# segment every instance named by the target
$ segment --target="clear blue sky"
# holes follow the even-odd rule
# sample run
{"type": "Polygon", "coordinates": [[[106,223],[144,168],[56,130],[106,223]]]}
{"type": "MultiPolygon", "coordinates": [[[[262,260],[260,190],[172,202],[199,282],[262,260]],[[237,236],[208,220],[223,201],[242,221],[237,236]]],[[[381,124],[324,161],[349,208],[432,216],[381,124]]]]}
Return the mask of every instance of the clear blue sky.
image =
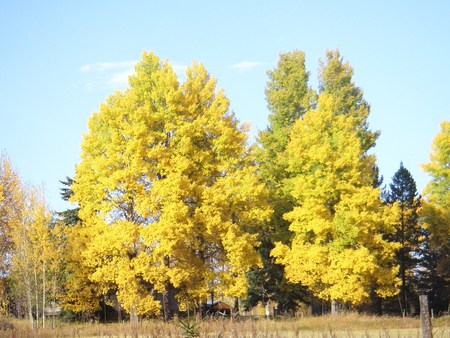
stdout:
{"type": "Polygon", "coordinates": [[[279,53],[299,49],[306,53],[307,67],[311,73],[311,85],[316,87],[318,61],[328,49],[338,48],[344,58],[350,62],[355,72],[354,80],[364,91],[366,100],[371,104],[370,127],[382,131],[375,150],[381,171],[387,184],[402,162],[415,178],[420,192],[428,181],[419,164],[427,162],[432,141],[438,132],[441,121],[450,119],[450,1],[194,1],[116,1],[112,0],[80,1],[3,1],[0,5],[0,114],[1,118],[0,149],[6,152],[24,181],[37,185],[45,183],[48,202],[53,209],[61,210],[68,206],[59,199],[59,180],[72,175],[79,158],[82,133],[87,131],[87,119],[114,89],[124,88],[127,75],[144,50],[152,50],[163,59],[168,59],[182,75],[183,68],[194,60],[201,61],[224,89],[238,118],[253,123],[252,135],[266,127],[268,112],[264,95],[266,71],[275,67],[279,53]]]}

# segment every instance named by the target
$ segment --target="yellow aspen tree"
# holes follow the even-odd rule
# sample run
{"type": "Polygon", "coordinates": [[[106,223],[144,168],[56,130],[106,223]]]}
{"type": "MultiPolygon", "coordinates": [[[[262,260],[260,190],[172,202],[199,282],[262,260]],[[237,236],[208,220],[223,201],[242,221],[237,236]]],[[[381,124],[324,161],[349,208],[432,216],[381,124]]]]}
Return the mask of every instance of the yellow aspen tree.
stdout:
{"type": "Polygon", "coordinates": [[[31,248],[35,290],[36,311],[41,318],[42,326],[43,328],[46,324],[45,309],[47,305],[47,290],[48,286],[47,282],[48,278],[48,256],[51,244],[49,227],[51,220],[51,214],[47,208],[42,190],[31,187],[28,194],[27,201],[31,208],[31,214],[29,232],[28,236],[29,236],[31,248]]]}
{"type": "Polygon", "coordinates": [[[10,161],[6,154],[1,154],[0,157],[0,277],[0,315],[7,315],[7,308],[10,301],[7,291],[8,281],[6,277],[10,274],[11,264],[11,258],[14,252],[13,232],[15,227],[21,222],[23,203],[23,190],[21,181],[18,173],[14,170],[10,161]]]}
{"type": "MultiPolygon", "coordinates": [[[[32,272],[33,266],[31,257],[32,255],[30,241],[28,235],[28,228],[29,223],[24,221],[24,222],[16,226],[13,233],[13,239],[15,247],[15,252],[12,258],[12,264],[11,279],[13,283],[13,290],[15,294],[16,301],[22,300],[22,306],[26,309],[29,322],[31,328],[34,328],[33,307],[33,299],[34,289],[32,272]]],[[[28,210],[24,210],[25,214],[28,210]]]]}
{"type": "Polygon", "coordinates": [[[82,223],[88,237],[86,248],[82,251],[83,263],[93,271],[89,278],[99,284],[103,291],[114,290],[122,306],[131,314],[159,313],[160,305],[155,299],[155,292],[167,294],[170,288],[178,288],[180,297],[193,301],[205,301],[212,284],[224,292],[239,296],[245,292],[245,272],[251,265],[259,262],[255,248],[257,242],[252,230],[270,212],[264,204],[264,187],[259,183],[253,160],[246,143],[246,134],[228,108],[229,102],[202,65],[195,64],[187,70],[185,82],[181,85],[168,62],[163,63],[153,53],[144,53],[142,61],[136,65],[136,73],[129,78],[130,88],[111,96],[89,120],[89,131],[84,138],[80,163],[77,167],[72,200],[79,204],[82,223]]]}
{"type": "Polygon", "coordinates": [[[422,166],[425,172],[430,175],[431,179],[424,190],[424,195],[429,203],[430,203],[441,209],[448,220],[450,218],[448,213],[450,209],[450,121],[445,121],[441,123],[441,129],[439,133],[435,138],[432,145],[432,150],[430,154],[430,162],[422,166]]]}
{"type": "Polygon", "coordinates": [[[41,320],[42,326],[45,327],[45,308],[47,303],[48,269],[52,257],[49,257],[49,252],[53,244],[50,235],[51,211],[47,208],[42,190],[32,186],[26,186],[25,191],[21,222],[17,223],[13,231],[14,253],[12,257],[12,266],[11,275],[13,280],[15,281],[14,288],[17,295],[23,294],[25,299],[31,327],[33,325],[32,311],[34,310],[36,315],[36,326],[39,326],[39,317],[41,320]]]}
{"type": "MultiPolygon", "coordinates": [[[[63,287],[66,276],[65,268],[66,264],[65,249],[67,243],[64,231],[66,225],[59,221],[48,224],[47,234],[47,241],[44,246],[44,258],[46,262],[47,276],[47,308],[55,312],[59,306],[60,308],[60,298],[64,291],[63,287]]],[[[52,320],[51,325],[53,329],[55,326],[55,317],[56,313],[52,313],[51,316],[52,320]]]]}
{"type": "MultiPolygon", "coordinates": [[[[46,205],[43,190],[32,186],[24,186],[18,175],[13,169],[8,159],[3,155],[0,160],[0,223],[2,259],[2,275],[8,275],[9,286],[16,303],[22,305],[26,312],[31,327],[37,326],[39,321],[33,322],[33,308],[38,319],[42,319],[42,326],[45,326],[45,307],[47,303],[47,296],[51,289],[49,282],[53,276],[61,275],[60,266],[55,266],[56,262],[61,262],[62,258],[55,251],[55,246],[59,244],[51,234],[55,229],[50,229],[51,213],[46,205]]],[[[0,300],[3,304],[5,299],[0,300]]]]}
{"type": "Polygon", "coordinates": [[[447,311],[450,298],[450,289],[449,285],[450,279],[449,273],[450,257],[450,121],[443,121],[440,126],[440,130],[433,141],[430,156],[430,161],[422,166],[424,170],[431,178],[423,192],[425,201],[422,209],[421,216],[425,229],[425,253],[422,259],[422,265],[420,270],[422,281],[421,291],[429,294],[431,305],[436,311],[447,311]]]}
{"type": "Polygon", "coordinates": [[[206,301],[207,295],[212,291],[226,295],[241,296],[246,292],[245,272],[252,266],[259,263],[259,258],[254,249],[257,244],[255,231],[250,231],[270,213],[264,202],[265,192],[256,175],[256,169],[247,148],[245,130],[240,129],[233,114],[228,112],[229,103],[222,91],[215,89],[216,81],[208,75],[203,66],[195,64],[187,70],[187,80],[181,87],[183,95],[184,115],[175,130],[170,149],[171,155],[167,164],[162,163],[164,178],[154,182],[151,194],[156,197],[154,209],[161,210],[161,214],[155,224],[145,229],[145,239],[149,246],[159,242],[158,248],[153,251],[153,259],[162,263],[166,257],[165,269],[171,284],[182,290],[184,297],[199,302],[206,301]]]}
{"type": "Polygon", "coordinates": [[[152,287],[134,267],[136,257],[143,248],[140,232],[150,221],[155,212],[142,205],[141,199],[145,199],[145,193],[154,178],[154,170],[148,153],[164,144],[168,136],[161,127],[165,120],[171,121],[169,104],[173,93],[179,88],[175,73],[167,63],[163,65],[155,55],[144,53],[142,62],[136,66],[136,74],[130,81],[132,87],[124,92],[117,92],[108,98],[107,102],[101,105],[99,112],[93,114],[89,120],[89,132],[84,136],[81,159],[76,171],[73,200],[78,202],[80,209],[79,213],[87,242],[81,256],[81,262],[91,274],[88,279],[97,284],[102,294],[106,295],[110,291],[115,292],[122,306],[129,312],[133,319],[139,314],[151,314],[159,312],[159,305],[153,298],[150,291],[152,287]]]}
{"type": "Polygon", "coordinates": [[[330,50],[325,53],[325,60],[320,60],[319,77],[319,93],[326,93],[332,95],[334,98],[333,110],[335,115],[343,114],[346,115],[353,115],[354,119],[353,122],[359,138],[362,149],[366,152],[374,146],[379,135],[379,131],[370,131],[368,123],[368,118],[370,111],[370,106],[363,96],[363,92],[360,88],[356,86],[352,79],[353,75],[353,70],[348,62],[344,62],[338,50],[330,50]]]}
{"type": "Polygon", "coordinates": [[[11,162],[5,153],[0,156],[0,275],[7,275],[10,265],[10,258],[13,249],[12,232],[17,223],[21,221],[23,204],[23,192],[22,183],[18,174],[13,168],[11,162]]]}
{"type": "Polygon", "coordinates": [[[99,299],[102,294],[98,283],[92,281],[89,277],[95,270],[86,265],[82,255],[89,241],[89,235],[87,229],[79,223],[72,226],[63,226],[62,235],[65,239],[65,244],[61,251],[64,258],[64,272],[66,275],[63,282],[64,291],[57,298],[64,309],[80,314],[83,320],[91,319],[94,313],[100,309],[99,299]]]}
{"type": "Polygon", "coordinates": [[[270,206],[274,209],[271,219],[259,228],[259,239],[261,243],[259,250],[263,264],[262,268],[253,268],[248,275],[249,288],[247,301],[251,307],[260,302],[271,300],[278,303],[280,311],[287,311],[292,309],[302,294],[300,287],[287,283],[283,275],[283,267],[275,263],[270,253],[276,241],[289,242],[291,235],[288,229],[289,224],[282,216],[292,210],[293,204],[291,196],[283,189],[282,181],[290,175],[286,170],[286,165],[277,158],[284,156],[284,152],[288,143],[290,131],[295,121],[301,118],[315,104],[316,94],[308,85],[310,75],[305,66],[305,52],[297,50],[289,52],[280,54],[277,67],[267,72],[268,78],[265,91],[266,99],[270,113],[268,117],[269,124],[266,129],[259,132],[257,156],[261,178],[267,186],[270,206]]]}
{"type": "MultiPolygon", "coordinates": [[[[367,129],[366,120],[368,113],[368,108],[357,91],[351,89],[351,81],[346,92],[339,86],[334,90],[322,84],[317,109],[308,111],[292,128],[290,141],[284,154],[285,162],[291,175],[285,182],[285,187],[290,193],[295,202],[295,208],[284,216],[290,223],[289,229],[294,233],[291,245],[277,243],[272,253],[278,263],[284,265],[286,277],[292,282],[306,286],[318,297],[327,300],[347,302],[357,304],[368,299],[372,290],[382,297],[396,295],[398,280],[396,276],[398,269],[394,263],[396,243],[389,243],[382,235],[393,231],[392,226],[395,222],[395,206],[391,208],[381,202],[379,189],[373,187],[373,169],[375,165],[375,155],[367,155],[367,147],[374,142],[376,135],[367,129]],[[355,98],[352,104],[344,100],[345,97],[355,98]]],[[[335,68],[335,56],[327,54],[330,63],[321,71],[327,73],[328,67],[335,68]]],[[[334,76],[342,77],[342,73],[336,71],[334,76]]],[[[351,80],[351,74],[346,79],[351,80]]]]}

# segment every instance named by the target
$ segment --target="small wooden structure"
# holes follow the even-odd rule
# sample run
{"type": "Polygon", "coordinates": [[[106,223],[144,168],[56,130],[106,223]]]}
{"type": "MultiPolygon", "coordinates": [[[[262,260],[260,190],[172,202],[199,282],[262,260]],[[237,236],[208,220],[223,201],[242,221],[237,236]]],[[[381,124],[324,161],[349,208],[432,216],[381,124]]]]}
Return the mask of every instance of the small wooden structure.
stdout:
{"type": "Polygon", "coordinates": [[[203,305],[204,311],[204,315],[207,316],[231,316],[231,313],[233,309],[233,307],[221,301],[215,301],[213,302],[208,302],[203,305]]]}

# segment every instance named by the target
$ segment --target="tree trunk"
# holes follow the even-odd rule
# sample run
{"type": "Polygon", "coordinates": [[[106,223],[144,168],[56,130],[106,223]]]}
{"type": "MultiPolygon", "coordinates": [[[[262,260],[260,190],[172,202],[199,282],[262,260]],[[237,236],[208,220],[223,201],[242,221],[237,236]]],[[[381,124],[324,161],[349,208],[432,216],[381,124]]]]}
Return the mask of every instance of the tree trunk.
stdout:
{"type": "Polygon", "coordinates": [[[42,266],[42,327],[45,328],[45,314],[46,296],[46,282],[45,265],[45,261],[42,266]]]}
{"type": "Polygon", "coordinates": [[[105,324],[107,320],[106,307],[106,295],[107,294],[103,295],[103,312],[104,318],[104,322],[105,324]]]}
{"type": "Polygon", "coordinates": [[[169,307],[171,319],[175,316],[178,316],[179,310],[179,305],[176,295],[178,291],[170,282],[169,285],[169,290],[168,294],[169,298],[169,307]]]}
{"type": "Polygon", "coordinates": [[[400,295],[397,295],[398,297],[399,304],[402,316],[403,317],[405,317],[405,311],[403,307],[402,302],[400,295]]]}
{"type": "Polygon", "coordinates": [[[135,324],[139,323],[138,322],[138,315],[135,307],[134,307],[130,309],[130,323],[135,324]]]}
{"type": "Polygon", "coordinates": [[[377,296],[377,310],[378,316],[383,316],[383,300],[382,298],[377,296]]]}
{"type": "Polygon", "coordinates": [[[163,296],[163,309],[164,321],[169,321],[171,317],[170,312],[169,293],[169,287],[167,282],[165,293],[164,291],[163,296]]]}
{"type": "Polygon", "coordinates": [[[238,297],[234,297],[234,303],[233,310],[235,315],[237,315],[239,312],[239,299],[238,297]]]}
{"type": "Polygon", "coordinates": [[[203,314],[204,310],[203,303],[201,299],[199,299],[198,308],[198,310],[196,316],[196,320],[197,322],[201,322],[202,318],[203,320],[204,312],[203,314]]]}
{"type": "MultiPolygon", "coordinates": [[[[52,296],[52,300],[55,305],[58,303],[56,302],[57,296],[57,292],[58,294],[57,287],[57,279],[55,275],[53,275],[52,280],[52,284],[51,282],[52,287],[52,291],[51,292],[52,296]]],[[[55,314],[53,314],[52,317],[52,329],[56,328],[55,327],[55,314]]]]}
{"type": "Polygon", "coordinates": [[[338,304],[337,300],[332,300],[331,303],[331,314],[333,317],[337,315],[338,313],[338,304]]]}
{"type": "MultiPolygon", "coordinates": [[[[165,287],[165,291],[162,296],[163,315],[165,321],[169,321],[172,317],[173,313],[172,312],[173,308],[176,307],[174,303],[175,298],[174,295],[175,291],[170,281],[167,281],[165,287]]],[[[164,265],[169,268],[170,268],[170,258],[168,255],[164,257],[164,265]]],[[[175,312],[179,312],[176,309],[175,312]]]]}
{"type": "Polygon", "coordinates": [[[26,294],[27,298],[28,314],[29,319],[30,327],[32,330],[34,327],[34,323],[32,309],[32,302],[31,283],[30,279],[27,272],[25,276],[26,294]]]}
{"type": "Polygon", "coordinates": [[[117,296],[114,296],[113,299],[114,305],[114,309],[115,309],[117,313],[117,317],[118,323],[121,323],[122,321],[121,310],[121,306],[119,301],[118,300],[117,296]]]}
{"type": "Polygon", "coordinates": [[[39,325],[39,292],[37,275],[36,266],[34,269],[34,280],[35,298],[35,308],[36,317],[37,328],[39,325]]]}
{"type": "Polygon", "coordinates": [[[265,307],[265,311],[267,319],[270,319],[271,313],[271,302],[269,298],[268,300],[265,307]]]}
{"type": "Polygon", "coordinates": [[[401,290],[402,311],[402,315],[404,318],[407,314],[406,293],[406,275],[405,268],[406,270],[405,245],[405,229],[404,210],[404,206],[402,202],[401,209],[401,241],[400,256],[401,290]]]}

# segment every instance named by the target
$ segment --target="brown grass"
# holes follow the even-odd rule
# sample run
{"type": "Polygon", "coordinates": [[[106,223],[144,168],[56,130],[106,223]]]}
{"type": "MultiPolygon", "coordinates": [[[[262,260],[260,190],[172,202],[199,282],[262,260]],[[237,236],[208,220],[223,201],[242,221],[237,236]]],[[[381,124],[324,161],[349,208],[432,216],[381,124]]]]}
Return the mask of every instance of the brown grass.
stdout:
{"type": "MultiPolygon", "coordinates": [[[[393,337],[421,337],[420,320],[416,318],[386,317],[378,317],[353,314],[346,314],[335,317],[326,316],[318,317],[306,317],[294,319],[244,319],[232,321],[228,319],[220,320],[208,320],[197,324],[198,337],[219,337],[223,338],[256,337],[266,338],[285,337],[315,337],[319,338],[346,337],[393,337]]],[[[184,333],[180,325],[154,320],[143,321],[137,324],[124,323],[120,324],[77,324],[59,323],[55,329],[50,328],[30,330],[26,321],[12,319],[8,321],[14,326],[12,330],[0,330],[0,337],[135,337],[183,337],[184,333]]],[[[450,331],[448,327],[450,317],[441,317],[433,321],[434,338],[450,338],[450,331]]]]}

